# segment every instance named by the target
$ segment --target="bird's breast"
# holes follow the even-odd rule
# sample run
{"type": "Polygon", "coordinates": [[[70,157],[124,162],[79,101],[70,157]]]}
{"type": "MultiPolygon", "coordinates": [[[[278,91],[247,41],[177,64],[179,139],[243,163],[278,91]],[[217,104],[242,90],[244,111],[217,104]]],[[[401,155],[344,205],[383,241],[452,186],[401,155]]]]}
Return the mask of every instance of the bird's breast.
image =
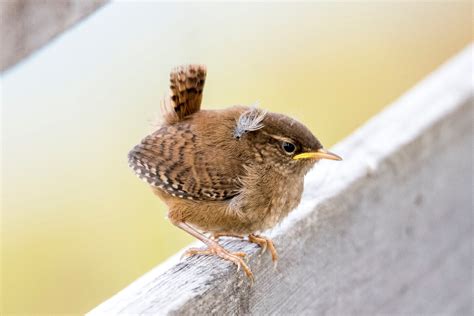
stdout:
{"type": "Polygon", "coordinates": [[[268,209],[262,223],[262,228],[259,230],[264,230],[272,228],[284,219],[291,211],[297,207],[300,201],[303,189],[303,179],[288,179],[288,181],[279,181],[279,183],[274,186],[268,209]]]}

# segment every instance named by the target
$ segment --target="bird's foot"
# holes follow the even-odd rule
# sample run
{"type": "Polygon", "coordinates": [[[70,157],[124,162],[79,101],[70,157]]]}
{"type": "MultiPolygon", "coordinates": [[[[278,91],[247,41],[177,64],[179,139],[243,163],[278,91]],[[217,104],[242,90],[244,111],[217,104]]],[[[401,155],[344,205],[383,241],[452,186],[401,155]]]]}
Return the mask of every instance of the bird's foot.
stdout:
{"type": "Polygon", "coordinates": [[[242,239],[244,238],[244,236],[235,234],[223,233],[213,233],[211,238],[216,241],[221,237],[230,237],[242,239]]]}
{"type": "Polygon", "coordinates": [[[249,234],[248,238],[250,242],[258,244],[262,249],[262,253],[264,253],[267,249],[269,250],[271,254],[272,260],[276,268],[278,257],[278,255],[275,247],[271,239],[268,238],[263,236],[253,234],[249,234]]]}
{"type": "Polygon", "coordinates": [[[247,277],[251,280],[252,284],[254,281],[254,277],[252,272],[244,260],[247,255],[243,252],[230,252],[225,249],[216,242],[208,244],[208,248],[191,248],[186,251],[182,256],[205,255],[213,255],[218,257],[232,262],[237,266],[239,272],[241,267],[247,277]]]}

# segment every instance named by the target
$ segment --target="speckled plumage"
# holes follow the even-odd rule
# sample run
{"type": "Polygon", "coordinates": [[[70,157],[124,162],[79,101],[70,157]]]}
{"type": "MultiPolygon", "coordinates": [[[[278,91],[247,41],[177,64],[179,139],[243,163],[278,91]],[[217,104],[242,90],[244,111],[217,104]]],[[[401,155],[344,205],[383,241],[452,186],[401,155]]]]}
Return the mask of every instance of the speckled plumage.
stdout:
{"type": "MultiPolygon", "coordinates": [[[[154,192],[165,201],[169,208],[168,217],[176,225],[205,242],[213,252],[246,268],[244,264],[202,234],[206,232],[216,235],[250,235],[250,241],[261,240],[272,242],[252,234],[273,227],[298,205],[303,189],[303,177],[317,159],[294,159],[298,154],[322,150],[321,144],[305,126],[293,119],[283,115],[243,106],[236,106],[223,110],[208,111],[200,109],[206,70],[204,66],[190,65],[176,68],[170,75],[170,93],[163,101],[163,123],[156,131],[146,137],[129,152],[129,164],[138,176],[152,186],[154,192]]],[[[276,252],[273,248],[272,255],[276,261],[276,252]]]]}

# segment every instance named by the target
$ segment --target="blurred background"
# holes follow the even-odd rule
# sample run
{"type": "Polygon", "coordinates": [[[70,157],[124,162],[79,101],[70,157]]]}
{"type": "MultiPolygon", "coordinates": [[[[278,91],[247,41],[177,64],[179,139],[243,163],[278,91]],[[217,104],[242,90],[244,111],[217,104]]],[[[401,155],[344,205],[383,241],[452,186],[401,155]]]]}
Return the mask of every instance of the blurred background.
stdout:
{"type": "Polygon", "coordinates": [[[193,4],[145,2],[96,2],[70,19],[62,19],[57,8],[74,8],[75,1],[20,1],[21,6],[43,14],[40,19],[30,15],[16,17],[15,10],[2,9],[1,137],[2,141],[1,187],[2,315],[28,314],[83,314],[192,241],[190,237],[167,222],[165,207],[128,168],[126,156],[129,149],[153,129],[153,123],[159,115],[159,100],[167,88],[169,70],[174,66],[186,63],[202,63],[208,66],[208,76],[204,93],[203,107],[215,109],[237,104],[252,104],[258,101],[261,107],[293,116],[305,123],[328,148],[347,135],[472,41],[472,2],[354,2],[193,4]],[[60,31],[79,22],[52,40],[57,32],[42,25],[53,24],[57,18],[60,31]],[[25,37],[42,37],[35,45],[28,44],[25,37]],[[97,9],[91,16],[79,19],[97,9]]]}

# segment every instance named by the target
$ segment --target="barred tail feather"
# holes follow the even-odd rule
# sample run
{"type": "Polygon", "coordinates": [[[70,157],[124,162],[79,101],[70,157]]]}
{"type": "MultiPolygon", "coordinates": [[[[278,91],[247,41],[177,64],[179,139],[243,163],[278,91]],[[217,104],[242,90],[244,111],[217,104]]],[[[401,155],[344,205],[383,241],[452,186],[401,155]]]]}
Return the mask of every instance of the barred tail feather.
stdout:
{"type": "Polygon", "coordinates": [[[202,97],[202,92],[204,87],[207,71],[205,65],[187,65],[174,68],[170,74],[170,91],[168,95],[164,97],[161,103],[161,107],[164,119],[166,123],[171,124],[175,123],[183,119],[187,116],[196,112],[200,109],[202,97]]]}

